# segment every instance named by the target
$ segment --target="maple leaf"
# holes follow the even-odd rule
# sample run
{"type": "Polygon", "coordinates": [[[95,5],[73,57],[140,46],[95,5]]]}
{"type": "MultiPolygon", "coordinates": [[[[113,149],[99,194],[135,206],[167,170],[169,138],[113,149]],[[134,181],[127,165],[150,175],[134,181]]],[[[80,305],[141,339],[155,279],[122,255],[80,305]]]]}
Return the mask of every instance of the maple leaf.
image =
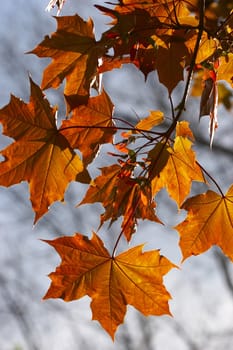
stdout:
{"type": "MultiPolygon", "coordinates": [[[[145,75],[147,78],[148,73],[154,69],[154,61],[148,63],[149,59],[148,58],[147,50],[151,49],[153,41],[150,36],[154,33],[156,27],[158,27],[160,23],[157,17],[151,17],[149,13],[142,9],[135,9],[132,11],[122,12],[114,10],[98,5],[96,5],[97,8],[114,19],[113,24],[115,25],[107,31],[103,33],[102,38],[103,42],[107,42],[109,46],[113,47],[114,53],[113,58],[119,58],[122,62],[122,57],[126,58],[129,54],[130,59],[145,75]]],[[[155,51],[153,47],[153,52],[152,56],[150,50],[150,58],[152,57],[155,51]]]]}
{"type": "Polygon", "coordinates": [[[145,118],[140,121],[139,122],[135,127],[137,129],[150,130],[154,127],[162,123],[164,119],[164,116],[162,112],[160,111],[150,111],[150,112],[149,116],[145,118]]]}
{"type": "Polygon", "coordinates": [[[227,81],[233,88],[233,53],[229,53],[228,55],[224,57],[220,57],[219,62],[219,66],[217,78],[220,80],[224,80],[227,81]]]}
{"type": "Polygon", "coordinates": [[[156,69],[156,59],[157,57],[156,50],[152,47],[145,48],[140,45],[138,46],[130,49],[130,56],[126,56],[114,57],[106,55],[103,57],[101,66],[98,69],[98,73],[103,73],[111,70],[117,68],[121,68],[123,64],[127,64],[132,63],[139,69],[141,70],[145,77],[145,79],[147,78],[148,74],[156,69]]]}
{"type": "Polygon", "coordinates": [[[122,229],[124,234],[128,241],[130,240],[132,235],[135,231],[137,223],[137,219],[147,219],[158,223],[162,223],[155,214],[156,203],[152,199],[150,186],[146,178],[130,178],[132,169],[125,164],[125,166],[120,166],[115,164],[108,167],[101,168],[102,174],[95,179],[91,184],[80,204],[84,204],[97,202],[101,202],[106,211],[101,216],[101,225],[106,221],[111,220],[110,225],[121,216],[123,216],[122,229]]]}
{"type": "Polygon", "coordinates": [[[131,56],[131,61],[137,66],[144,75],[146,80],[149,73],[157,69],[157,52],[154,47],[151,47],[151,45],[146,48],[140,47],[135,48],[135,53],[133,59],[131,56]]]}
{"type": "Polygon", "coordinates": [[[67,139],[72,147],[81,150],[83,157],[83,161],[85,165],[89,164],[93,160],[97,153],[101,144],[108,143],[113,141],[113,135],[116,130],[112,119],[113,105],[109,97],[104,90],[102,94],[95,97],[89,98],[87,105],[82,105],[72,110],[72,117],[68,120],[64,120],[61,126],[60,131],[67,139]]]}
{"type": "Polygon", "coordinates": [[[68,106],[68,112],[76,106],[87,103],[89,96],[89,92],[90,86],[97,73],[98,62],[98,58],[102,56],[105,51],[104,45],[98,44],[95,40],[93,32],[93,24],[91,20],[85,21],[77,15],[72,16],[56,17],[57,23],[57,31],[50,36],[46,36],[42,42],[34,49],[30,53],[36,54],[39,57],[51,57],[52,61],[44,71],[42,82],[42,89],[46,89],[51,87],[56,88],[60,85],[62,81],[66,78],[66,83],[64,93],[68,106]]]}
{"type": "Polygon", "coordinates": [[[55,201],[59,200],[63,200],[65,190],[69,182],[75,180],[87,183],[90,181],[89,175],[85,169],[81,160],[75,153],[65,137],[56,129],[56,109],[51,107],[38,86],[30,79],[31,89],[30,103],[26,104],[21,100],[13,96],[11,98],[10,103],[0,110],[0,120],[3,125],[3,133],[15,139],[15,142],[10,145],[1,152],[5,160],[0,163],[0,185],[5,186],[10,186],[25,181],[29,181],[32,206],[36,214],[35,221],[48,211],[49,206],[55,201]]]}
{"type": "Polygon", "coordinates": [[[177,124],[177,130],[173,148],[163,143],[158,143],[153,150],[149,152],[149,160],[151,161],[150,174],[152,190],[152,194],[155,195],[160,189],[165,187],[170,195],[176,202],[180,206],[188,195],[190,191],[192,181],[199,181],[203,182],[205,181],[200,167],[196,164],[195,152],[191,149],[192,143],[188,137],[193,136],[187,122],[184,121],[177,124]]]}
{"type": "Polygon", "coordinates": [[[189,43],[194,36],[195,38],[195,32],[190,31],[187,35],[184,30],[176,30],[172,32],[172,35],[163,35],[162,38],[167,47],[159,46],[158,50],[157,67],[158,74],[160,82],[166,86],[170,95],[173,90],[179,82],[183,80],[184,70],[185,66],[189,64],[192,52],[192,47],[189,47],[189,43]]]}
{"type": "Polygon", "coordinates": [[[180,0],[176,0],[156,1],[152,0],[144,1],[139,1],[135,2],[135,0],[121,0],[119,5],[114,8],[119,12],[126,13],[132,11],[136,9],[141,9],[145,10],[153,17],[157,17],[161,22],[165,22],[167,24],[172,24],[176,23],[178,19],[186,18],[191,15],[190,10],[193,11],[196,4],[196,0],[192,1],[180,0]]]}
{"type": "Polygon", "coordinates": [[[72,237],[61,237],[51,241],[45,241],[56,249],[62,260],[60,265],[49,276],[52,281],[49,289],[43,299],[54,298],[61,298],[67,301],[75,300],[87,295],[92,298],[91,307],[93,315],[93,320],[98,320],[102,326],[110,335],[113,339],[117,328],[123,322],[126,311],[126,307],[128,304],[133,306],[145,315],[157,315],[170,314],[168,303],[170,295],[163,284],[163,276],[173,268],[175,267],[169,260],[159,254],[157,250],[142,252],[143,245],[134,247],[123,253],[115,257],[111,257],[100,238],[94,233],[90,241],[87,237],[78,233],[72,237]]]}
{"type": "Polygon", "coordinates": [[[182,206],[182,208],[188,211],[187,218],[181,223],[174,228],[180,233],[180,245],[184,260],[192,255],[197,255],[202,253],[209,249],[213,245],[218,245],[229,258],[233,261],[233,186],[231,186],[225,195],[220,195],[214,191],[208,190],[206,193],[195,196],[186,200],[182,206]]]}
{"type": "Polygon", "coordinates": [[[113,27],[104,33],[102,38],[107,38],[112,41],[111,45],[114,50],[114,58],[129,55],[132,62],[144,73],[145,77],[153,70],[158,69],[159,77],[160,81],[167,87],[170,94],[179,81],[183,79],[184,62],[189,65],[190,55],[194,47],[190,47],[189,40],[197,33],[193,31],[186,32],[183,30],[167,30],[168,23],[174,25],[174,21],[180,16],[185,19],[190,13],[184,2],[176,2],[172,1],[165,4],[155,4],[154,1],[146,3],[134,3],[130,7],[130,2],[126,4],[122,3],[121,6],[116,6],[114,10],[98,5],[95,6],[108,15],[114,18],[113,27]],[[160,46],[163,41],[163,47],[160,46]]]}
{"type": "MultiPolygon", "coordinates": [[[[113,38],[115,52],[118,45],[126,48],[126,50],[130,49],[135,43],[142,43],[145,47],[149,45],[149,41],[147,41],[154,32],[155,28],[160,24],[160,22],[157,17],[151,17],[149,13],[145,10],[136,8],[132,11],[123,12],[123,13],[108,8],[100,5],[95,5],[95,7],[102,11],[106,14],[114,18],[113,22],[114,26],[103,34],[104,37],[113,38]],[[123,45],[120,44],[121,41],[123,45]]],[[[120,55],[119,52],[115,54],[120,55]]]]}
{"type": "MultiPolygon", "coordinates": [[[[205,61],[213,55],[217,49],[218,45],[218,41],[216,39],[210,38],[209,37],[205,31],[202,35],[201,43],[200,43],[197,54],[196,60],[196,64],[199,64],[205,61]]],[[[195,38],[194,39],[195,41],[195,38]]]]}
{"type": "Polygon", "coordinates": [[[117,68],[117,69],[122,68],[122,65],[125,64],[132,63],[131,59],[128,57],[115,58],[111,56],[107,55],[106,55],[102,58],[102,62],[101,64],[98,68],[98,73],[102,73],[110,71],[117,68]]]}

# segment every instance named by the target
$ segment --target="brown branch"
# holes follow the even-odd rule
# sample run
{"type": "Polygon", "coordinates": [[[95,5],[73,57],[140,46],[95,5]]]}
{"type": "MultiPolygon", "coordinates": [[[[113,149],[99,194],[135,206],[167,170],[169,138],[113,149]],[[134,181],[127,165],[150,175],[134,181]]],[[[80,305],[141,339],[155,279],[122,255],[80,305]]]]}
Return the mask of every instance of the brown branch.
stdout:
{"type": "Polygon", "coordinates": [[[184,110],[190,87],[195,66],[196,59],[202,36],[204,29],[204,20],[205,4],[205,0],[201,0],[200,3],[200,14],[199,25],[198,27],[199,29],[195,45],[194,50],[190,64],[189,69],[188,75],[183,95],[182,99],[178,107],[178,111],[176,115],[172,124],[168,130],[166,134],[168,139],[174,130],[176,126],[177,122],[180,118],[183,111],[184,110]]]}

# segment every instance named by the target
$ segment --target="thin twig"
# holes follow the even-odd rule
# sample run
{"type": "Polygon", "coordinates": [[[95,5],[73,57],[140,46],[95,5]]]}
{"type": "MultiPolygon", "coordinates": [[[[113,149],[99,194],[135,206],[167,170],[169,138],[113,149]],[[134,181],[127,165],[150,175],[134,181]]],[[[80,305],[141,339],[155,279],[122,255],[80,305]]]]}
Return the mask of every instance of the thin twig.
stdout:
{"type": "Polygon", "coordinates": [[[225,197],[224,193],[222,192],[221,188],[217,182],[208,172],[200,163],[196,161],[196,163],[202,170],[211,180],[215,185],[219,191],[222,197],[225,197]]]}

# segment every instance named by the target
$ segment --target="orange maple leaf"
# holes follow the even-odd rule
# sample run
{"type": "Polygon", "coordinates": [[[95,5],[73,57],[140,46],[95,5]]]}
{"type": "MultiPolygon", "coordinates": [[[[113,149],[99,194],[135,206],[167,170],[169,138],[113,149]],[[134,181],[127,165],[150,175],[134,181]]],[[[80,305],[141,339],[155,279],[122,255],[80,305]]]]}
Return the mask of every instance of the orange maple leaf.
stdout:
{"type": "Polygon", "coordinates": [[[180,206],[188,195],[190,191],[192,181],[198,181],[205,182],[201,169],[196,162],[195,153],[192,149],[192,143],[190,138],[193,138],[187,122],[184,121],[177,124],[175,141],[173,147],[168,146],[163,143],[158,143],[154,149],[148,153],[151,163],[151,183],[153,196],[162,188],[165,187],[170,195],[176,202],[180,206]]]}
{"type": "Polygon", "coordinates": [[[104,90],[101,95],[89,98],[87,105],[83,105],[73,109],[71,118],[68,120],[64,120],[61,126],[60,130],[73,148],[77,148],[83,153],[83,161],[85,165],[90,163],[96,155],[101,144],[108,143],[113,141],[113,135],[116,131],[112,118],[113,105],[109,97],[104,90]]]}
{"type": "Polygon", "coordinates": [[[51,57],[52,61],[44,71],[42,82],[42,89],[46,89],[51,87],[56,88],[60,85],[62,81],[66,78],[66,84],[64,92],[68,106],[68,111],[79,105],[87,103],[89,96],[90,85],[96,75],[98,63],[98,58],[102,56],[105,51],[105,46],[98,44],[95,40],[93,32],[93,24],[91,20],[85,21],[77,15],[72,16],[56,17],[57,23],[57,30],[51,37],[47,36],[35,49],[30,52],[35,54],[39,57],[51,57]]]}
{"type": "Polygon", "coordinates": [[[196,4],[196,0],[188,0],[190,1],[182,0],[176,0],[156,1],[152,0],[144,1],[139,1],[135,2],[135,0],[121,0],[119,5],[114,8],[119,12],[126,13],[132,11],[136,9],[143,9],[147,11],[150,15],[154,17],[156,16],[161,22],[165,22],[167,24],[173,24],[177,22],[177,19],[181,19],[189,17],[191,15],[190,10],[194,10],[196,4]]]}
{"type": "Polygon", "coordinates": [[[219,67],[218,72],[217,79],[227,81],[233,88],[233,54],[232,52],[228,54],[228,55],[220,57],[219,62],[219,67]]]}
{"type": "Polygon", "coordinates": [[[131,172],[130,168],[127,168],[127,165],[122,167],[115,164],[108,167],[102,168],[102,175],[98,176],[91,184],[84,197],[80,205],[90,203],[101,202],[106,211],[101,215],[101,225],[110,219],[110,225],[121,216],[123,216],[122,229],[123,233],[129,242],[133,233],[136,231],[137,219],[147,219],[154,222],[161,223],[155,213],[156,202],[152,199],[150,186],[146,178],[130,178],[131,172]]]}
{"type": "Polygon", "coordinates": [[[30,79],[31,89],[31,98],[28,104],[13,96],[11,98],[10,103],[0,110],[0,120],[3,125],[3,133],[13,138],[17,141],[13,143],[1,152],[5,160],[0,163],[0,185],[5,186],[10,186],[25,181],[29,181],[32,206],[36,214],[35,221],[48,211],[49,206],[55,201],[59,200],[63,200],[65,190],[70,181],[75,180],[87,183],[90,181],[89,173],[85,170],[82,162],[76,154],[65,137],[56,129],[56,108],[51,108],[39,87],[30,79]]]}
{"type": "Polygon", "coordinates": [[[170,1],[163,4],[159,2],[158,4],[154,2],[138,3],[133,2],[131,7],[131,2],[126,1],[112,9],[97,5],[96,7],[114,19],[113,23],[113,27],[104,33],[102,38],[111,43],[114,50],[114,58],[121,57],[129,55],[132,62],[144,73],[145,77],[152,71],[157,69],[160,81],[167,87],[170,94],[179,81],[183,79],[183,74],[184,66],[189,64],[191,53],[190,42],[190,38],[197,35],[195,31],[174,30],[168,30],[168,24],[173,24],[178,19],[182,18],[184,23],[187,17],[189,18],[190,13],[184,1],[170,1]]]}
{"type": "Polygon", "coordinates": [[[117,328],[123,322],[126,311],[126,307],[128,304],[133,306],[145,315],[155,315],[170,314],[168,303],[170,295],[163,284],[163,276],[173,268],[175,267],[169,260],[159,254],[157,250],[142,252],[143,245],[134,247],[123,253],[115,257],[111,257],[100,239],[95,233],[90,241],[87,237],[80,234],[77,234],[72,237],[63,237],[50,241],[45,241],[56,249],[62,260],[60,265],[49,276],[52,281],[51,285],[44,298],[61,298],[67,301],[75,300],[87,295],[92,298],[91,307],[94,320],[98,320],[102,326],[110,335],[113,339],[117,328]]]}
{"type": "Polygon", "coordinates": [[[209,249],[213,245],[218,245],[229,258],[233,261],[233,186],[231,186],[226,195],[220,195],[210,190],[203,194],[198,195],[188,199],[185,202],[182,206],[182,208],[188,211],[187,218],[181,223],[174,228],[179,231],[180,237],[180,245],[184,260],[192,255],[197,255],[202,253],[209,249]]]}
{"type": "Polygon", "coordinates": [[[195,31],[191,31],[187,34],[184,30],[174,30],[170,35],[164,34],[161,37],[165,45],[159,47],[158,49],[157,66],[158,74],[160,82],[166,86],[170,95],[173,90],[177,85],[181,81],[184,79],[184,68],[187,67],[191,59],[192,49],[190,46],[190,42],[193,37],[197,37],[195,31]]]}

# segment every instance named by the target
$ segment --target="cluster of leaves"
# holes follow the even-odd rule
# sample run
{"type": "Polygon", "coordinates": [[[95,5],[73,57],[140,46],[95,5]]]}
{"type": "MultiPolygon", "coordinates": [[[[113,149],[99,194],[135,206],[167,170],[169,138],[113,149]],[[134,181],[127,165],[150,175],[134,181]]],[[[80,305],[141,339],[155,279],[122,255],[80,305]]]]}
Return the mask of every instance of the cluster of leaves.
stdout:
{"type": "MultiPolygon", "coordinates": [[[[35,213],[35,222],[43,216],[55,201],[62,201],[68,184],[72,181],[89,184],[89,188],[80,204],[100,202],[105,210],[100,218],[100,227],[108,220],[110,224],[121,219],[121,228],[111,255],[95,232],[91,239],[79,233],[71,237],[63,237],[46,242],[55,248],[62,260],[56,271],[50,274],[51,285],[44,298],[61,298],[67,301],[78,299],[86,295],[92,298],[91,306],[94,317],[113,338],[118,325],[123,322],[127,304],[132,305],[145,315],[155,315],[170,314],[168,302],[171,297],[163,284],[163,275],[176,266],[156,250],[142,252],[143,246],[134,247],[116,256],[116,252],[120,239],[124,236],[129,243],[140,220],[146,219],[161,225],[161,221],[156,214],[156,196],[161,189],[165,188],[178,207],[188,211],[185,220],[175,227],[180,236],[180,246],[184,259],[204,252],[213,245],[218,245],[229,258],[233,261],[233,184],[225,195],[216,182],[197,161],[193,146],[195,139],[188,123],[182,116],[190,89],[193,81],[193,95],[200,96],[200,117],[207,114],[210,119],[210,145],[217,125],[218,88],[219,80],[227,82],[222,99],[232,94],[233,76],[233,23],[232,2],[195,0],[119,0],[118,4],[105,6],[95,5],[99,10],[113,20],[108,29],[99,40],[95,39],[92,20],[85,21],[78,15],[56,17],[57,31],[47,37],[30,52],[40,57],[52,58],[51,62],[44,71],[40,88],[30,77],[31,95],[29,104],[12,95],[9,104],[0,110],[0,120],[3,126],[3,134],[16,140],[1,152],[4,159],[0,164],[0,185],[9,186],[25,181],[29,182],[32,206],[35,213]],[[121,68],[122,64],[134,64],[146,77],[157,70],[159,80],[167,89],[171,107],[171,115],[165,117],[162,111],[155,110],[135,125],[114,116],[112,102],[101,83],[101,75],[108,71],[121,68]],[[42,91],[49,88],[57,89],[63,81],[67,114],[58,129],[56,121],[57,108],[50,106],[42,91]],[[88,165],[94,162],[101,145],[109,142],[116,151],[111,153],[113,161],[101,169],[101,174],[94,179],[89,176],[88,165]],[[205,193],[188,198],[193,180],[206,183],[207,175],[217,187],[217,193],[210,189],[205,193]],[[178,108],[173,108],[172,93],[178,83],[185,78],[184,88],[178,108]],[[115,143],[115,135],[121,140],[115,143]],[[91,94],[93,88],[97,93],[91,94]]],[[[50,1],[48,9],[57,5],[60,11],[65,1],[50,1]]]]}

